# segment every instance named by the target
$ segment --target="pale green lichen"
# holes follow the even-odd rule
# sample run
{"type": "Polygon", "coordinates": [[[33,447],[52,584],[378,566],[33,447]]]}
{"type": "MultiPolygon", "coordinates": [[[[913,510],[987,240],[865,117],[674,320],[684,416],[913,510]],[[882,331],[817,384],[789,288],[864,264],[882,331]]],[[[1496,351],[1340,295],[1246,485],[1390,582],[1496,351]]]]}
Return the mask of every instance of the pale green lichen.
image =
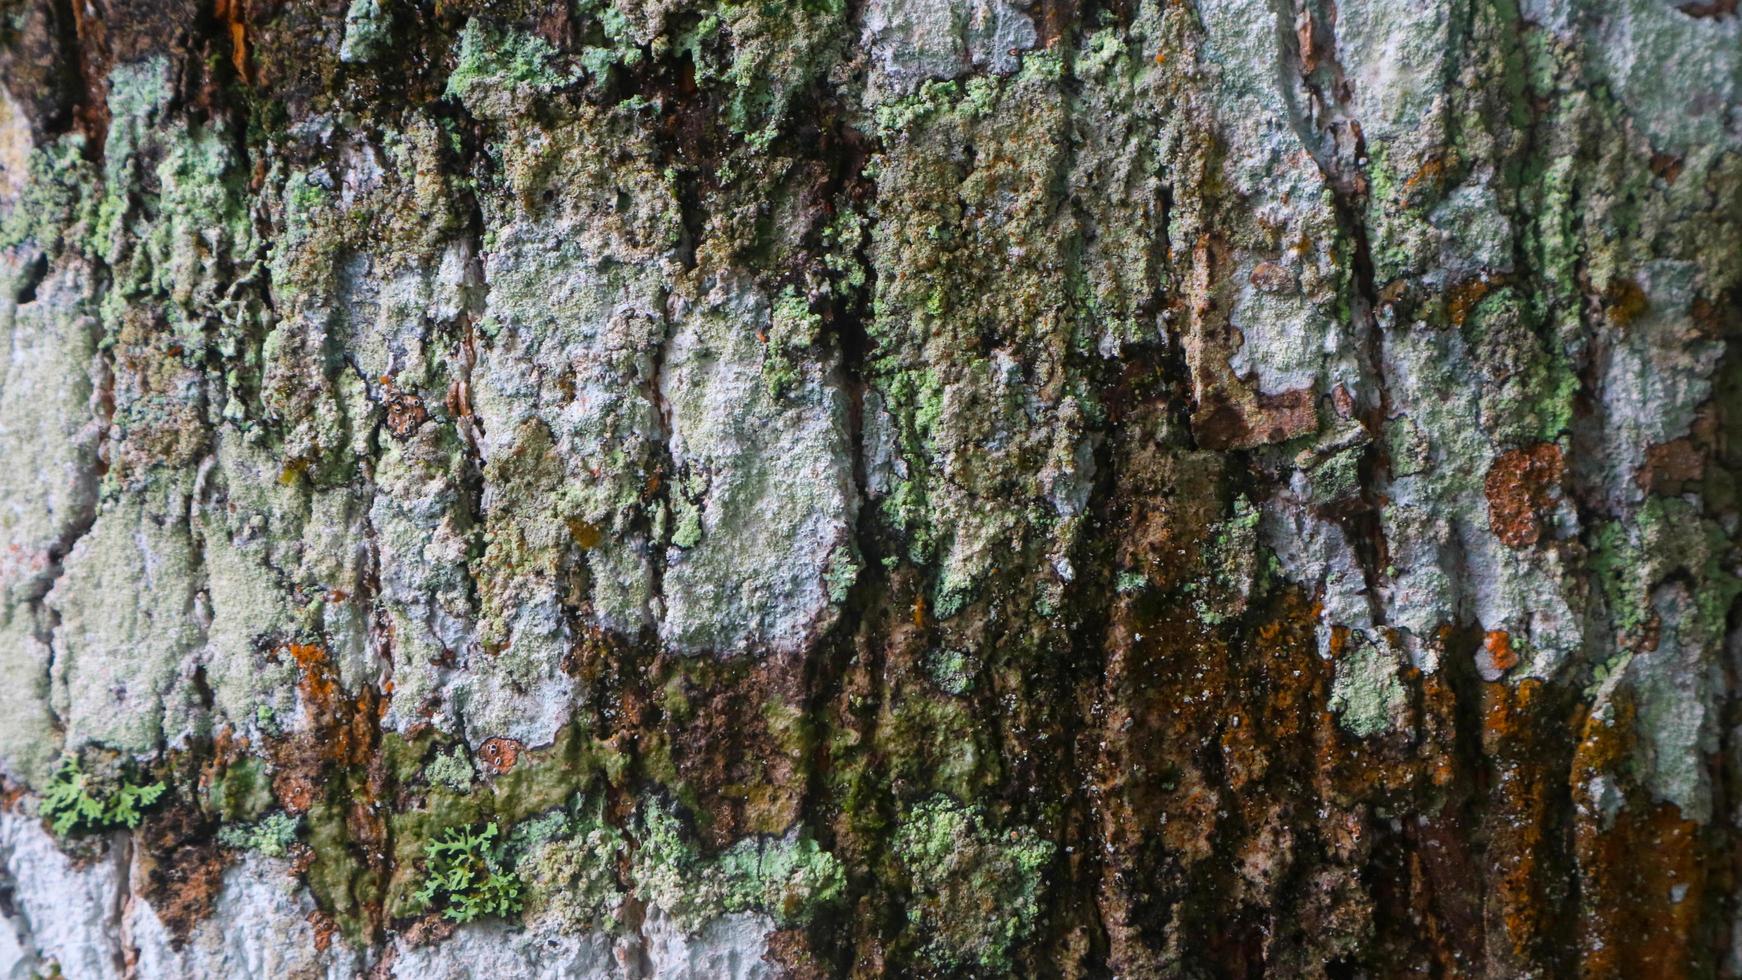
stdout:
{"type": "Polygon", "coordinates": [[[300,819],[284,812],[274,812],[256,822],[244,824],[227,824],[219,829],[216,840],[224,846],[235,849],[253,851],[269,857],[283,857],[295,842],[300,824],[300,819]]]}
{"type": "Polygon", "coordinates": [[[927,674],[939,689],[949,694],[959,696],[965,694],[972,687],[977,669],[975,660],[956,648],[943,648],[929,652],[925,659],[925,666],[927,674]]]}
{"type": "Polygon", "coordinates": [[[1398,727],[1407,704],[1408,693],[1400,678],[1396,660],[1376,643],[1358,638],[1337,662],[1329,705],[1344,729],[1355,736],[1365,738],[1390,732],[1398,727]]]}
{"type": "Polygon", "coordinates": [[[527,94],[550,91],[571,82],[571,76],[556,68],[559,55],[550,44],[536,35],[490,25],[481,18],[474,17],[468,21],[460,36],[455,66],[448,77],[445,93],[477,111],[496,116],[512,112],[518,100],[527,94]]]}
{"type": "Polygon", "coordinates": [[[752,837],[741,840],[713,859],[704,857],[689,843],[681,823],[665,806],[653,802],[644,807],[632,875],[639,894],[671,915],[688,930],[722,913],[755,911],[767,914],[783,925],[807,924],[821,908],[837,901],[844,895],[845,879],[841,863],[809,837],[794,832],[783,838],[752,837]]]}
{"type": "Polygon", "coordinates": [[[1242,612],[1268,566],[1260,561],[1262,551],[1258,538],[1260,513],[1243,494],[1235,500],[1229,516],[1212,527],[1202,551],[1203,574],[1183,587],[1192,599],[1198,618],[1208,625],[1220,624],[1242,612]]]}
{"type": "Polygon", "coordinates": [[[628,894],[617,879],[617,868],[626,845],[622,834],[603,820],[598,802],[591,807],[577,805],[573,811],[559,810],[520,823],[510,836],[510,844],[521,854],[514,868],[526,886],[525,918],[529,922],[550,916],[568,931],[615,930],[619,925],[619,911],[628,894]]]}
{"type": "Polygon", "coordinates": [[[457,792],[464,793],[470,790],[474,779],[473,767],[465,752],[464,748],[456,746],[450,753],[437,753],[424,770],[425,778],[431,782],[442,785],[457,792]]]}
{"type": "Polygon", "coordinates": [[[1017,954],[1032,937],[1039,920],[1045,873],[1054,856],[1055,846],[1024,826],[1001,832],[989,826],[981,810],[940,796],[915,806],[902,821],[895,836],[895,850],[914,887],[907,918],[919,930],[921,952],[939,969],[977,968],[995,975],[1007,975],[1015,968],[1017,954]]]}
{"type": "Polygon", "coordinates": [[[778,297],[772,307],[770,323],[763,344],[762,371],[765,385],[770,396],[780,399],[801,379],[800,356],[818,342],[821,332],[822,318],[810,310],[808,301],[795,290],[789,288],[778,297]]]}
{"type": "Polygon", "coordinates": [[[339,56],[340,61],[346,63],[361,63],[371,61],[385,52],[391,41],[391,19],[389,9],[384,9],[383,0],[352,0],[345,13],[345,29],[339,56]]]}
{"type": "Polygon", "coordinates": [[[835,548],[830,554],[828,567],[823,574],[830,601],[838,605],[846,601],[860,572],[860,565],[851,548],[844,544],[835,548]]]}

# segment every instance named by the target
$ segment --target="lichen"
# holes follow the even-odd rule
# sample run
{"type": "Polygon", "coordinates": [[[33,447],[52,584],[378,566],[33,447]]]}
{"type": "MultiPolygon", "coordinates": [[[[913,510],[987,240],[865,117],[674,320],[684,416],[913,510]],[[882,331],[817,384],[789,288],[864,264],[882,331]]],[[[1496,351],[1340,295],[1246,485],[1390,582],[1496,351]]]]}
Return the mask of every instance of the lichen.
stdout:
{"type": "Polygon", "coordinates": [[[456,792],[464,793],[470,790],[474,777],[473,767],[463,748],[456,746],[451,752],[445,753],[438,752],[424,770],[425,778],[431,782],[440,784],[456,792]]]}
{"type": "Polygon", "coordinates": [[[506,917],[518,913],[523,906],[521,881],[508,865],[496,823],[491,822],[478,827],[451,828],[441,838],[426,844],[422,884],[414,894],[414,899],[425,908],[437,912],[450,921],[465,923],[487,916],[506,917]]]}
{"type": "Polygon", "coordinates": [[[1000,832],[988,824],[982,810],[940,796],[915,805],[898,825],[894,840],[895,852],[905,868],[913,889],[907,920],[919,931],[922,952],[937,967],[950,971],[972,966],[994,974],[1008,974],[1016,965],[1016,957],[1033,934],[1039,919],[1045,872],[1054,858],[1054,846],[1026,826],[1000,832]]]}
{"type": "Polygon", "coordinates": [[[220,828],[217,834],[217,841],[224,846],[236,849],[253,851],[269,857],[284,857],[296,840],[300,822],[295,816],[280,811],[272,813],[256,822],[244,824],[228,824],[220,828]]]}
{"type": "Polygon", "coordinates": [[[785,925],[807,925],[819,910],[840,900],[845,890],[844,870],[838,860],[796,829],[783,838],[746,837],[712,859],[701,855],[688,840],[679,819],[663,804],[651,803],[643,808],[632,872],[636,893],[663,909],[689,930],[720,914],[750,911],[766,913],[785,925]]]}
{"type": "Polygon", "coordinates": [[[1339,723],[1349,733],[1362,738],[1384,734],[1400,728],[1407,705],[1408,693],[1399,675],[1399,668],[1394,658],[1379,643],[1363,638],[1356,638],[1337,663],[1329,705],[1331,711],[1337,714],[1339,723]]]}
{"type": "Polygon", "coordinates": [[[157,802],[167,790],[166,785],[159,781],[147,783],[137,782],[123,775],[105,785],[84,771],[76,756],[68,756],[42,791],[39,812],[58,836],[65,837],[80,833],[97,833],[120,827],[137,828],[143,818],[143,811],[157,802]]]}

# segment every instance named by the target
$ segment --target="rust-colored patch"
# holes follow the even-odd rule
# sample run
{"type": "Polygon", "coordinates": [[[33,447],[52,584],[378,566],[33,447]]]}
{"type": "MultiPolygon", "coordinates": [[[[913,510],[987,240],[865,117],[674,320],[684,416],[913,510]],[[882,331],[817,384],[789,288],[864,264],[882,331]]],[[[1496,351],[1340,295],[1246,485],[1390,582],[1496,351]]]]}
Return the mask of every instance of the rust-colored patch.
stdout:
{"type": "Polygon", "coordinates": [[[1510,635],[1507,631],[1487,631],[1484,638],[1484,647],[1488,655],[1489,661],[1493,668],[1502,672],[1509,670],[1518,664],[1519,657],[1512,647],[1510,635]]]}
{"type": "Polygon", "coordinates": [[[332,940],[337,931],[337,923],[331,915],[319,909],[311,910],[306,919],[313,933],[313,947],[318,952],[324,952],[331,946],[332,940]]]}
{"type": "Polygon", "coordinates": [[[1611,282],[1604,294],[1604,306],[1606,315],[1611,324],[1617,327],[1623,327],[1635,320],[1648,309],[1649,304],[1645,292],[1633,279],[1617,278],[1611,282]]]}
{"type": "Polygon", "coordinates": [[[1681,492],[1685,484],[1699,481],[1704,475],[1706,458],[1695,446],[1691,438],[1685,437],[1647,447],[1644,461],[1635,475],[1636,484],[1648,494],[1675,494],[1681,492]]]}
{"type": "Polygon", "coordinates": [[[214,15],[225,27],[231,43],[231,62],[240,80],[245,84],[251,82],[248,52],[248,28],[246,22],[247,0],[214,0],[214,15]]]}
{"type": "Polygon", "coordinates": [[[281,768],[273,774],[272,787],[274,796],[285,810],[294,814],[306,813],[314,802],[317,789],[316,776],[305,768],[300,767],[293,769],[281,768]]]}
{"type": "Polygon", "coordinates": [[[1418,192],[1438,189],[1443,182],[1447,167],[1445,159],[1440,156],[1433,156],[1427,160],[1412,174],[1405,180],[1402,186],[1403,203],[1407,206],[1415,206],[1418,192]]]}
{"type": "Polygon", "coordinates": [[[499,736],[487,739],[479,747],[477,755],[481,763],[493,774],[503,774],[513,769],[524,746],[516,740],[499,736]]]}
{"type": "Polygon", "coordinates": [[[1571,768],[1577,819],[1574,835],[1580,880],[1579,968],[1582,976],[1602,978],[1676,978],[1711,974],[1711,945],[1702,934],[1709,904],[1706,895],[1712,870],[1722,868],[1696,822],[1684,818],[1674,804],[1657,802],[1631,778],[1631,750],[1637,737],[1634,706],[1623,692],[1618,692],[1606,718],[1588,718],[1571,768]],[[1622,799],[1601,799],[1617,793],[1622,799]]]}
{"type": "Polygon", "coordinates": [[[404,940],[407,946],[414,948],[431,945],[443,941],[452,935],[457,928],[457,924],[434,912],[420,917],[404,930],[404,940]]]}
{"type": "Polygon", "coordinates": [[[769,936],[763,957],[764,962],[775,967],[779,975],[790,980],[824,980],[835,975],[814,951],[805,932],[797,929],[778,930],[769,936]]]}
{"type": "Polygon", "coordinates": [[[428,413],[422,400],[413,393],[393,391],[386,400],[386,425],[392,435],[401,440],[408,438],[428,419],[428,413]]]}
{"type": "Polygon", "coordinates": [[[1294,291],[1296,283],[1294,274],[1279,263],[1266,261],[1258,264],[1249,275],[1249,281],[1253,287],[1263,292],[1280,294],[1294,291]]]}
{"type": "Polygon", "coordinates": [[[577,546],[585,550],[589,550],[598,546],[603,541],[603,533],[598,527],[589,522],[579,518],[571,517],[565,520],[571,538],[577,546]]]}
{"type": "Polygon", "coordinates": [[[1739,5],[1738,0],[1701,0],[1683,4],[1675,8],[1681,13],[1697,19],[1717,19],[1736,15],[1739,5]]]}
{"type": "Polygon", "coordinates": [[[146,819],[140,831],[133,872],[134,880],[142,882],[139,895],[149,902],[158,919],[168,928],[177,945],[186,940],[195,926],[212,913],[229,855],[211,839],[213,830],[192,806],[180,804],[153,813],[146,819]]]}
{"type": "Polygon", "coordinates": [[[1254,394],[1241,388],[1206,391],[1193,418],[1193,428],[1203,446],[1216,450],[1239,450],[1282,442],[1314,431],[1317,427],[1314,388],[1308,387],[1275,394],[1254,394]]]}
{"type": "MultiPolygon", "coordinates": [[[[711,846],[724,847],[749,833],[779,834],[802,817],[807,721],[804,717],[804,658],[774,657],[758,662],[744,660],[725,662],[664,656],[655,664],[653,702],[661,711],[649,719],[640,737],[651,754],[666,753],[683,787],[697,800],[697,830],[711,846]]],[[[906,626],[896,631],[898,637],[919,632],[906,626]]]]}
{"type": "Polygon", "coordinates": [[[1462,327],[1473,309],[1499,284],[1490,277],[1479,276],[1454,285],[1446,297],[1447,316],[1453,326],[1462,327]]]}
{"type": "Polygon", "coordinates": [[[1669,184],[1674,184],[1682,171],[1684,164],[1683,159],[1675,155],[1661,152],[1654,152],[1651,156],[1649,166],[1652,173],[1669,184]]]}
{"type": "Polygon", "coordinates": [[[1563,464],[1561,450],[1554,443],[1539,443],[1531,446],[1507,452],[1498,457],[1490,467],[1484,483],[1492,532],[1507,546],[1516,549],[1532,546],[1540,539],[1545,522],[1559,503],[1563,464]]]}

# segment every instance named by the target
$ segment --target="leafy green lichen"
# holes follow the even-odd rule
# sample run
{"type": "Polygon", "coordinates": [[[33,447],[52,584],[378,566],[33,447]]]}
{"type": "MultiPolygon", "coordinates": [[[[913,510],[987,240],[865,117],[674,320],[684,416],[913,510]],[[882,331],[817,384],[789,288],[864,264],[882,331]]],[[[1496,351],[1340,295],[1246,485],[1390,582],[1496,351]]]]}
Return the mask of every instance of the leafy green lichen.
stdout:
{"type": "Polygon", "coordinates": [[[76,757],[67,757],[43,791],[40,811],[56,835],[63,837],[73,833],[95,833],[119,827],[137,828],[143,817],[143,811],[158,801],[167,789],[162,782],[142,784],[125,779],[105,789],[83,770],[76,757]]]}
{"type": "Polygon", "coordinates": [[[480,827],[453,827],[440,838],[425,845],[424,883],[413,895],[420,906],[435,911],[451,921],[462,923],[489,916],[506,917],[518,913],[523,905],[521,880],[507,865],[497,823],[489,822],[480,827]]]}

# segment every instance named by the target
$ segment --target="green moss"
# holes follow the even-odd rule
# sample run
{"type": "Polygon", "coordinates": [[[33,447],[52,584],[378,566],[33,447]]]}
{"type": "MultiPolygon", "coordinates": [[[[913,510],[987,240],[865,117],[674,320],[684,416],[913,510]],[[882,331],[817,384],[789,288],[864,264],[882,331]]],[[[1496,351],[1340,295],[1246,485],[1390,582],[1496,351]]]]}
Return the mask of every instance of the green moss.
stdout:
{"type": "Polygon", "coordinates": [[[43,792],[39,813],[47,820],[56,835],[63,837],[76,833],[96,833],[120,827],[136,828],[143,818],[143,811],[158,801],[167,789],[162,782],[142,784],[123,777],[108,786],[101,785],[83,770],[77,757],[69,756],[56,772],[43,792]]]}
{"type": "Polygon", "coordinates": [[[213,779],[205,795],[205,801],[210,811],[226,822],[239,822],[256,818],[270,807],[273,800],[270,783],[261,760],[251,758],[244,758],[224,767],[213,779]]]}
{"type": "Polygon", "coordinates": [[[981,810],[939,796],[914,807],[900,824],[895,837],[895,851],[913,887],[907,913],[923,955],[941,970],[977,969],[1005,976],[1015,969],[1017,954],[1032,937],[1038,922],[1046,868],[1053,860],[1055,847],[1027,827],[1001,831],[989,826],[981,810]]]}

